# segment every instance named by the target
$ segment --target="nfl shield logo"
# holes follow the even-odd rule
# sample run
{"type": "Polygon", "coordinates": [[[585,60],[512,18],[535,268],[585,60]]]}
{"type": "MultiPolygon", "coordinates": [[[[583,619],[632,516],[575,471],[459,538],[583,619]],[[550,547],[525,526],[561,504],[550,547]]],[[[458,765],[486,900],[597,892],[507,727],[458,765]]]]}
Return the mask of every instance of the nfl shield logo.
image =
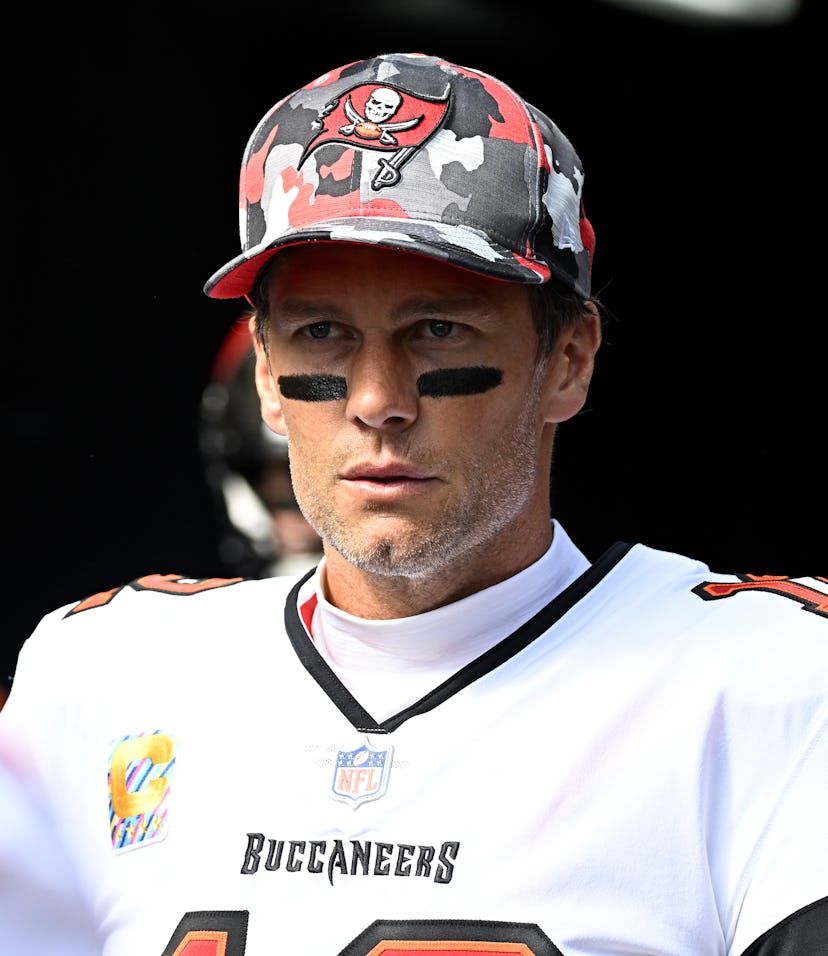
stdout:
{"type": "Polygon", "coordinates": [[[393,750],[391,746],[383,750],[376,749],[366,744],[354,750],[337,752],[335,770],[331,793],[333,799],[350,804],[354,809],[361,804],[379,798],[386,790],[391,767],[391,761],[393,750]]]}

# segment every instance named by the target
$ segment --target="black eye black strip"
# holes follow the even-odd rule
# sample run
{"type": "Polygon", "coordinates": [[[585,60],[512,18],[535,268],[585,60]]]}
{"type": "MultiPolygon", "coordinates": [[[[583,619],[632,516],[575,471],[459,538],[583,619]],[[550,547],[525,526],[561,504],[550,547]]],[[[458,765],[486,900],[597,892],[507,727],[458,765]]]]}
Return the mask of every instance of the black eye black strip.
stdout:
{"type": "MultiPolygon", "coordinates": [[[[502,370],[494,367],[478,366],[449,369],[437,369],[421,374],[416,381],[420,396],[434,398],[480,394],[499,385],[502,380],[502,370]]],[[[290,399],[309,402],[336,401],[347,397],[347,383],[345,377],[325,374],[297,374],[278,377],[278,384],[283,397],[290,399]]]]}
{"type": "Polygon", "coordinates": [[[313,402],[333,401],[343,399],[347,396],[347,386],[346,379],[342,376],[323,374],[297,374],[278,377],[278,384],[283,397],[300,401],[313,402]]]}
{"type": "Polygon", "coordinates": [[[502,380],[502,370],[495,367],[476,366],[450,369],[438,369],[424,373],[418,377],[417,383],[419,394],[425,397],[443,397],[479,394],[499,385],[502,380]]]}

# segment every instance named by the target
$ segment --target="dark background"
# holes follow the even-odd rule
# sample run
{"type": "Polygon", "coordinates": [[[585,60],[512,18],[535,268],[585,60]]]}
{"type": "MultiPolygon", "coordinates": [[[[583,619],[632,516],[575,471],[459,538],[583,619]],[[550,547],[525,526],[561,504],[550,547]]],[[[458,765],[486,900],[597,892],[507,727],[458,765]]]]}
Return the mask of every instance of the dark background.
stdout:
{"type": "Polygon", "coordinates": [[[197,446],[199,403],[216,351],[239,311],[239,303],[208,300],[201,291],[207,276],[238,252],[237,183],[242,150],[255,124],[276,100],[334,66],[391,49],[428,52],[495,74],[553,117],[573,140],[586,167],[585,206],[597,233],[595,285],[610,314],[588,411],[559,432],[554,510],[591,558],[618,539],[635,540],[702,558],[717,570],[796,575],[827,572],[825,483],[826,407],[822,258],[816,185],[822,178],[822,96],[815,93],[815,25],[807,7],[791,21],[773,26],[716,28],[649,17],[588,0],[542,4],[383,1],[344,7],[244,3],[221,10],[196,5],[124,7],[115,15],[69,11],[32,16],[7,39],[24,63],[5,84],[13,137],[7,138],[7,201],[12,209],[4,360],[9,391],[5,404],[7,572],[0,681],[12,672],[18,648],[45,610],[153,571],[205,576],[232,573],[219,559],[215,522],[197,446]]]}

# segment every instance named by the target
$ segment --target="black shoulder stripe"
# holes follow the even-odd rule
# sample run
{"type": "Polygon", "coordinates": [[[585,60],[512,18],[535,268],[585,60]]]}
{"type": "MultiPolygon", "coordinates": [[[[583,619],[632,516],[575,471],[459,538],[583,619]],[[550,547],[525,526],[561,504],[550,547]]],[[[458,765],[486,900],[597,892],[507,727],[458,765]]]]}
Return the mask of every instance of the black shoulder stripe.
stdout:
{"type": "Polygon", "coordinates": [[[788,916],[764,933],[743,952],[741,956],[817,956],[828,952],[828,897],[823,897],[788,916]]]}

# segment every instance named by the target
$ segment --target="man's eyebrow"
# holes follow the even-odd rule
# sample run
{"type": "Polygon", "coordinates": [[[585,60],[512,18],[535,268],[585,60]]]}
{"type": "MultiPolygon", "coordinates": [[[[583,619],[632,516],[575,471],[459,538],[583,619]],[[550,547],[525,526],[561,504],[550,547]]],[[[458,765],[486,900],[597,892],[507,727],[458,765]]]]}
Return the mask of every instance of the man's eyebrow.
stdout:
{"type": "Polygon", "coordinates": [[[341,320],[346,317],[346,313],[331,303],[309,298],[288,297],[272,303],[272,312],[281,319],[298,321],[311,319],[316,321],[341,320]]]}
{"type": "Polygon", "coordinates": [[[473,313],[480,315],[488,312],[490,307],[483,297],[469,294],[455,294],[424,297],[420,296],[411,298],[402,302],[392,311],[391,316],[393,320],[398,321],[407,318],[432,318],[443,317],[447,318],[461,316],[466,313],[473,313]]]}

